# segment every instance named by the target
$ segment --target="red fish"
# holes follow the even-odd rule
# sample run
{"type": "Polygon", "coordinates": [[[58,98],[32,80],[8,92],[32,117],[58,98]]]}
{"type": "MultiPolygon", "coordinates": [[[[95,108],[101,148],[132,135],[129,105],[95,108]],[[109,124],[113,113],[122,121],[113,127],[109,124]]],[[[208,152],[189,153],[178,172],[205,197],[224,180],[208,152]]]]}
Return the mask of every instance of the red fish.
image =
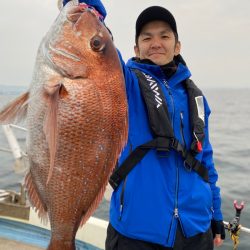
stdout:
{"type": "Polygon", "coordinates": [[[123,74],[117,53],[110,34],[95,12],[87,9],[83,6],[69,3],[64,8],[41,43],[38,53],[31,86],[28,92],[22,95],[0,112],[0,123],[9,123],[26,117],[28,131],[27,142],[27,151],[29,158],[30,168],[25,181],[27,192],[32,205],[36,208],[40,217],[44,219],[49,218],[51,226],[51,239],[48,249],[75,249],[75,236],[79,226],[84,224],[97,207],[102,198],[110,175],[115,165],[119,155],[127,139],[127,105],[123,74]]]}

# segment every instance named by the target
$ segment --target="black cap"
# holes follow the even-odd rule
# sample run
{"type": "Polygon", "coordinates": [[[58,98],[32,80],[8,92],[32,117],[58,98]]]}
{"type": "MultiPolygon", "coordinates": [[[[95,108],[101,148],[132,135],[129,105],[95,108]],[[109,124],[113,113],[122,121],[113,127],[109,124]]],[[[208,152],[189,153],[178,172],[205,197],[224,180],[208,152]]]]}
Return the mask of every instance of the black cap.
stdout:
{"type": "Polygon", "coordinates": [[[178,36],[176,22],[174,17],[171,13],[171,12],[164,8],[159,6],[151,6],[142,11],[140,15],[138,17],[136,23],[136,35],[135,37],[137,41],[137,39],[140,34],[143,27],[143,26],[149,22],[158,20],[166,22],[169,25],[173,32],[177,34],[178,36]]]}

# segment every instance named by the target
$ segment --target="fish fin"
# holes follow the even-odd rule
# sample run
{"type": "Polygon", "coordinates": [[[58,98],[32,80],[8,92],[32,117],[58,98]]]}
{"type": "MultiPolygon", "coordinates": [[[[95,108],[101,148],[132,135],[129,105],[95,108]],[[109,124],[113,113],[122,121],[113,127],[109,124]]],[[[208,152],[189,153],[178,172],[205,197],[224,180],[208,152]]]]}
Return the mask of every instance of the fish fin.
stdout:
{"type": "Polygon", "coordinates": [[[39,217],[44,224],[46,224],[48,223],[48,219],[47,208],[46,206],[40,198],[35,186],[32,179],[31,173],[30,172],[26,175],[25,180],[25,184],[28,196],[32,206],[38,214],[39,217]]]}
{"type": "Polygon", "coordinates": [[[50,153],[50,164],[49,171],[46,184],[48,184],[52,176],[53,168],[54,166],[57,147],[57,132],[58,127],[57,126],[58,106],[58,102],[60,97],[64,97],[68,93],[66,89],[63,84],[56,84],[52,85],[46,84],[44,86],[44,93],[45,97],[47,100],[48,104],[48,108],[46,114],[44,123],[43,128],[43,130],[45,134],[46,140],[48,144],[50,153]]]}
{"type": "Polygon", "coordinates": [[[19,122],[26,118],[27,112],[28,103],[29,97],[29,92],[26,92],[20,96],[7,105],[1,112],[0,110],[0,124],[4,124],[15,123],[19,122]]]}
{"type": "Polygon", "coordinates": [[[85,212],[81,221],[80,226],[81,227],[85,224],[94,211],[102,200],[104,195],[105,189],[106,191],[107,181],[102,187],[96,197],[92,203],[89,207],[87,211],[85,212]]]}

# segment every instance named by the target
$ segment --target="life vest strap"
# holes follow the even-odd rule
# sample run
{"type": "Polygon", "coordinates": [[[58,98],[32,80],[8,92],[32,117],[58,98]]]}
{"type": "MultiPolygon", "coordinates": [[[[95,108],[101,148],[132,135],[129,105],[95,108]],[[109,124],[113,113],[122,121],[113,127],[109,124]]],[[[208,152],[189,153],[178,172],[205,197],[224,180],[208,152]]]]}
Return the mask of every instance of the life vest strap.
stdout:
{"type": "Polygon", "coordinates": [[[128,174],[144,157],[148,152],[150,149],[155,148],[159,151],[169,151],[170,145],[172,143],[172,139],[162,137],[158,137],[144,144],[139,146],[133,151],[131,153],[126,159],[120,167],[115,169],[109,180],[110,185],[112,186],[114,190],[118,187],[122,180],[124,180],[128,174]]]}
{"type": "Polygon", "coordinates": [[[191,152],[192,151],[186,150],[186,149],[177,139],[173,139],[172,148],[176,150],[182,156],[184,160],[185,167],[190,171],[194,170],[195,171],[202,177],[204,181],[208,182],[209,181],[208,170],[205,166],[202,165],[200,161],[197,160],[191,152]]]}
{"type": "Polygon", "coordinates": [[[164,151],[166,152],[173,149],[181,155],[184,159],[186,165],[190,171],[194,170],[202,177],[204,181],[208,182],[208,172],[207,168],[200,163],[191,153],[190,151],[186,150],[184,146],[175,138],[158,137],[144,144],[137,147],[126,159],[121,166],[115,169],[109,180],[110,185],[113,187],[114,191],[119,185],[126,177],[131,170],[142,160],[149,150],[154,149],[158,151],[164,151]]]}

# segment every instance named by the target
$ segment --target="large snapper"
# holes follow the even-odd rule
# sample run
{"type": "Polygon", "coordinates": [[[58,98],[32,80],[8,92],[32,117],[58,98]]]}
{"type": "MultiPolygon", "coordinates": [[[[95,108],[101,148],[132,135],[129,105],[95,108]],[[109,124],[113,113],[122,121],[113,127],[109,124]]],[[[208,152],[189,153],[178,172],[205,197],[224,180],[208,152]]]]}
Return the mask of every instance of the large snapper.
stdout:
{"type": "Polygon", "coordinates": [[[37,210],[40,217],[44,219],[48,216],[51,226],[51,240],[48,249],[75,249],[75,235],[79,226],[85,223],[102,199],[107,181],[127,138],[127,106],[123,75],[117,53],[108,30],[99,20],[95,11],[87,9],[85,5],[75,5],[70,1],[64,8],[41,43],[38,53],[32,82],[29,92],[24,94],[0,112],[0,123],[9,123],[16,119],[23,118],[27,114],[27,125],[28,129],[27,148],[30,164],[30,169],[25,180],[28,195],[32,204],[37,210]]]}

